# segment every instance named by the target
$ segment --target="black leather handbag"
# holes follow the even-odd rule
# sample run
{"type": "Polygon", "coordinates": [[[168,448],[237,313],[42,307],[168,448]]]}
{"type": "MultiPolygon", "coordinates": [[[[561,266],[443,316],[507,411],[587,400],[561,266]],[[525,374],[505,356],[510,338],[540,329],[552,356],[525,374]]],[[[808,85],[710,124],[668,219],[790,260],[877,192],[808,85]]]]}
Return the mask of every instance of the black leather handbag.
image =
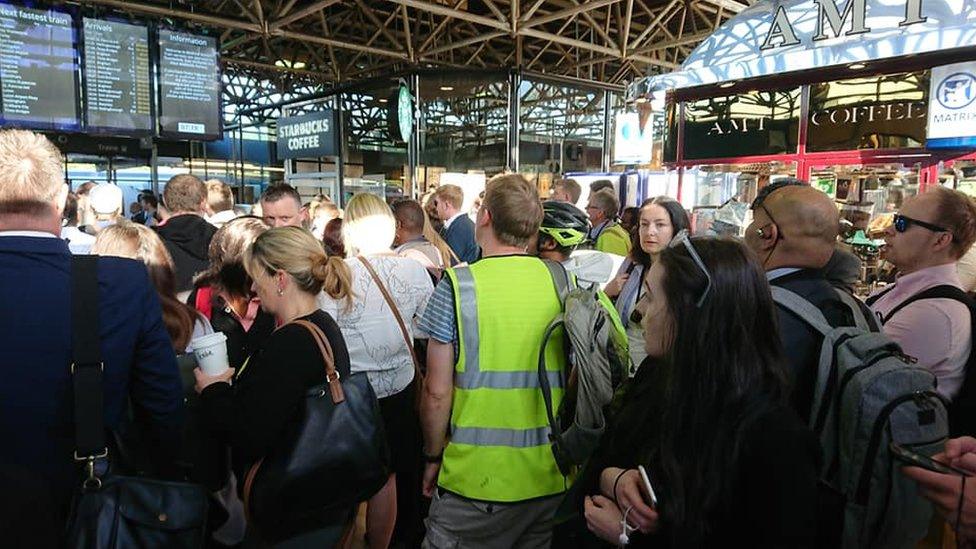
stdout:
{"type": "Polygon", "coordinates": [[[190,549],[204,547],[208,507],[208,495],[201,485],[181,482],[174,482],[102,472],[109,471],[109,454],[104,423],[102,375],[103,369],[99,340],[97,256],[74,256],[72,266],[72,321],[73,327],[72,374],[75,421],[75,459],[85,466],[85,478],[73,510],[68,529],[68,547],[81,549],[140,548],[190,549]]]}
{"type": "Polygon", "coordinates": [[[306,394],[303,418],[295,430],[286,434],[275,450],[253,465],[245,477],[243,502],[250,523],[266,541],[277,541],[345,521],[353,507],[373,496],[385,483],[390,473],[390,456],[377,399],[365,373],[355,373],[342,380],[335,368],[332,349],[324,333],[310,321],[295,321],[309,331],[322,355],[327,381],[308,390],[306,394]]]}

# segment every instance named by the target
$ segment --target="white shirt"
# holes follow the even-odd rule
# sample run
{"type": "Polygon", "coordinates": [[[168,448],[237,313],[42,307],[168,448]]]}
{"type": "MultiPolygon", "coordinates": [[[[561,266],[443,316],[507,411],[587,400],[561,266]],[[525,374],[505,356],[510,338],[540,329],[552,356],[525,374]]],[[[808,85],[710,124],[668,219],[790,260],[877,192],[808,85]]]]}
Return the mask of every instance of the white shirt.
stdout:
{"type": "Polygon", "coordinates": [[[465,215],[464,212],[458,212],[446,221],[443,226],[443,230],[446,231],[455,220],[464,215],[465,215]]]}
{"type": "Polygon", "coordinates": [[[20,231],[14,230],[9,231],[0,231],[0,237],[8,236],[13,237],[30,237],[53,238],[57,238],[57,236],[51,233],[41,231],[25,230],[20,231]]]}
{"type": "Polygon", "coordinates": [[[72,254],[89,254],[92,246],[97,238],[88,234],[74,226],[67,226],[62,228],[61,234],[61,238],[68,241],[69,248],[72,254]]]}
{"type": "MultiPolygon", "coordinates": [[[[352,273],[353,304],[347,308],[345,300],[336,300],[322,292],[318,298],[319,307],[334,317],[346,341],[352,372],[366,372],[379,399],[399,393],[409,385],[414,376],[414,364],[397,322],[379,289],[366,269],[357,258],[348,258],[346,262],[352,273]]],[[[395,302],[412,342],[413,337],[428,338],[415,327],[433,291],[433,285],[426,269],[414,259],[389,255],[380,255],[367,258],[395,302]]]]}
{"type": "Polygon", "coordinates": [[[208,222],[215,226],[219,228],[223,226],[226,223],[236,218],[238,216],[234,210],[224,210],[215,214],[207,219],[208,222]]]}

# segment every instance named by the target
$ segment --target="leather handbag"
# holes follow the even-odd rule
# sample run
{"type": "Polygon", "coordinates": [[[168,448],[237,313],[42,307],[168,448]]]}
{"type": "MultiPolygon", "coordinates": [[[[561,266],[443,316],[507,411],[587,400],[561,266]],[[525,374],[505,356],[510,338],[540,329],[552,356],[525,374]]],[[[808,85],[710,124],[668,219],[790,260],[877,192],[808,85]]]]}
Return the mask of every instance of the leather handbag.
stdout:
{"type": "Polygon", "coordinates": [[[374,269],[367,259],[361,255],[356,258],[361,262],[368,272],[379,289],[398,324],[402,336],[411,356],[414,365],[416,385],[415,397],[415,405],[419,408],[421,398],[422,398],[425,379],[421,366],[412,342],[406,328],[406,326],[392,297],[374,269]]]}
{"type": "Polygon", "coordinates": [[[365,373],[354,373],[342,379],[335,368],[332,349],[324,333],[313,323],[301,320],[294,323],[308,330],[320,352],[326,373],[326,382],[309,389],[305,395],[304,412],[300,425],[286,435],[273,451],[252,466],[245,477],[243,502],[250,523],[266,541],[273,542],[345,521],[357,503],[367,500],[382,488],[390,475],[390,456],[377,399],[365,373]]]}
{"type": "Polygon", "coordinates": [[[173,482],[133,476],[122,476],[111,472],[104,422],[102,377],[103,367],[99,338],[97,256],[74,256],[72,266],[72,322],[73,328],[72,371],[75,423],[75,460],[84,464],[85,476],[80,494],[76,499],[68,529],[68,547],[90,549],[141,547],[152,548],[199,548],[205,545],[208,504],[208,495],[201,485],[182,482],[173,482]]]}

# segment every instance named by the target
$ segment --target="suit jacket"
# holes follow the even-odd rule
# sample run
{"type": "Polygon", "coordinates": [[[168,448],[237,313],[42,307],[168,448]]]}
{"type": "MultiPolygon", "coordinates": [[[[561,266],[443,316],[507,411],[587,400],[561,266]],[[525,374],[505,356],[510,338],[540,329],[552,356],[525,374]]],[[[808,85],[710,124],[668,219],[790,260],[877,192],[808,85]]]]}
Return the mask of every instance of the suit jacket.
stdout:
{"type": "MultiPolygon", "coordinates": [[[[34,475],[40,489],[50,488],[62,506],[79,482],[72,456],[74,448],[72,383],[70,371],[72,330],[71,307],[71,255],[67,243],[60,239],[26,236],[0,236],[0,419],[0,439],[4,449],[0,456],[0,469],[7,465],[34,475]]],[[[183,418],[183,396],[174,351],[162,320],[159,298],[142,263],[128,259],[102,256],[98,264],[100,337],[104,367],[104,415],[107,428],[118,429],[130,398],[134,414],[151,443],[151,453],[164,462],[175,459],[180,443],[183,418]]],[[[0,499],[11,496],[0,492],[0,499]]]]}
{"type": "Polygon", "coordinates": [[[475,229],[474,224],[467,215],[461,215],[452,222],[447,230],[442,231],[442,236],[451,248],[462,262],[471,263],[479,259],[481,251],[475,240],[475,229]]]}

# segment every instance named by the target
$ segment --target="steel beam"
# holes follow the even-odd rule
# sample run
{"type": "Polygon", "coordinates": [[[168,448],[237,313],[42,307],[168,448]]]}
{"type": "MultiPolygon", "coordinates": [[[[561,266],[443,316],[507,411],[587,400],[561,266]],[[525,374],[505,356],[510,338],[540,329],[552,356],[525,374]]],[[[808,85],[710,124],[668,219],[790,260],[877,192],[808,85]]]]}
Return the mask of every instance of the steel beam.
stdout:
{"type": "Polygon", "coordinates": [[[500,30],[511,31],[511,27],[508,23],[499,21],[497,19],[473,14],[464,10],[453,9],[445,5],[435,4],[420,0],[387,0],[390,2],[401,5],[443,16],[462,20],[500,30]]]}
{"type": "Polygon", "coordinates": [[[332,5],[340,2],[342,0],[322,0],[284,17],[275,20],[270,26],[271,32],[280,29],[296,21],[320,11],[332,5]]]}
{"type": "Polygon", "coordinates": [[[573,16],[619,2],[620,0],[594,0],[587,2],[526,21],[519,21],[519,30],[541,25],[558,20],[573,16]]]}

